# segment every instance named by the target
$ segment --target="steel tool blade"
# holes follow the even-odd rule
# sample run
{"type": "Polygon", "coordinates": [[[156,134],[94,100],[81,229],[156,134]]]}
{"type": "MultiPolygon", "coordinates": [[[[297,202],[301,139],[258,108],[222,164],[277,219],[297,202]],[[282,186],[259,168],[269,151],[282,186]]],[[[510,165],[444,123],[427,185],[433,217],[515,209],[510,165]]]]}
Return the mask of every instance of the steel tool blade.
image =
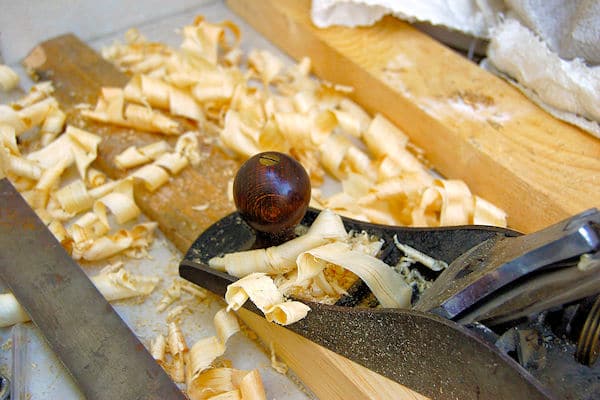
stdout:
{"type": "Polygon", "coordinates": [[[85,273],[67,253],[7,179],[1,179],[0,184],[0,275],[43,334],[52,349],[74,378],[87,399],[132,399],[162,400],[167,399],[185,399],[184,395],[158,364],[92,283],[85,273]]]}
{"type": "MultiPolygon", "coordinates": [[[[563,302],[576,300],[598,292],[598,286],[593,284],[588,289],[576,290],[569,285],[581,280],[586,281],[585,273],[556,273],[553,280],[546,272],[563,268],[566,262],[576,265],[583,254],[594,255],[600,248],[600,211],[591,209],[537,232],[517,237],[495,237],[474,247],[455,260],[435,281],[433,285],[417,303],[414,309],[422,311],[430,311],[448,319],[460,319],[461,315],[471,313],[465,322],[483,317],[493,308],[498,308],[500,299],[504,304],[508,304],[504,298],[510,297],[520,299],[510,308],[505,309],[504,315],[516,313],[534,303],[553,305],[549,300],[566,294],[567,289],[572,290],[573,298],[565,298],[563,302]],[[480,310],[474,310],[481,302],[489,302],[487,306],[480,310]],[[524,279],[536,276],[529,284],[522,284],[524,279]],[[521,292],[531,299],[517,297],[521,292]],[[512,293],[502,292],[508,288],[513,289],[512,293]],[[537,286],[537,290],[532,290],[532,286],[537,286]],[[498,301],[491,301],[496,297],[498,301]]],[[[587,280],[591,282],[598,277],[598,269],[590,269],[587,280]]]]}

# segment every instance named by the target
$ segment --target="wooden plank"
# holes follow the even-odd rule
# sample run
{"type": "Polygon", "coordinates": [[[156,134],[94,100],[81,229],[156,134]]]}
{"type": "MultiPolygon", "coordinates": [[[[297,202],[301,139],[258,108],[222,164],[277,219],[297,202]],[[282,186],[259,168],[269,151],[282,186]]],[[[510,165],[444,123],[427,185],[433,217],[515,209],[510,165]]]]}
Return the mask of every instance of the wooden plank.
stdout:
{"type": "Polygon", "coordinates": [[[304,382],[321,382],[310,387],[319,398],[330,400],[364,399],[383,400],[387,399],[424,400],[428,398],[374,372],[332,352],[325,348],[312,343],[310,347],[306,347],[306,339],[283,327],[267,322],[261,317],[252,312],[245,309],[239,309],[238,316],[256,332],[266,346],[273,345],[277,354],[299,377],[304,382]]]}
{"type": "Polygon", "coordinates": [[[537,230],[588,208],[600,206],[600,141],[577,128],[553,118],[531,102],[516,89],[405,23],[390,17],[385,18],[373,27],[353,29],[342,27],[319,29],[312,25],[309,15],[309,0],[228,0],[228,5],[261,33],[297,60],[305,56],[311,57],[315,73],[322,78],[355,87],[354,99],[370,111],[384,114],[405,131],[417,145],[423,148],[434,166],[445,176],[464,179],[474,192],[502,207],[508,212],[510,226],[524,232],[537,230]]]}
{"type": "MultiPolygon", "coordinates": [[[[99,147],[98,159],[95,165],[114,179],[126,174],[114,165],[114,156],[129,146],[146,144],[164,138],[159,135],[95,123],[80,118],[75,106],[83,101],[94,105],[101,86],[123,86],[128,78],[73,35],[66,35],[41,43],[24,61],[25,67],[37,74],[40,79],[49,79],[54,82],[56,90],[55,95],[68,117],[69,123],[100,135],[103,139],[99,147]]],[[[158,222],[161,229],[180,251],[185,252],[200,233],[211,224],[233,210],[233,206],[227,198],[227,182],[237,170],[238,164],[212,145],[210,139],[200,146],[206,161],[196,168],[188,167],[168,183],[152,194],[140,185],[135,188],[136,202],[148,217],[158,222]],[[191,206],[209,203],[209,208],[203,212],[193,211],[191,206]]],[[[276,326],[249,312],[240,312],[240,317],[267,343],[274,342],[279,355],[317,396],[324,399],[426,399],[420,395],[403,386],[323,348],[281,327],[276,326]]]]}

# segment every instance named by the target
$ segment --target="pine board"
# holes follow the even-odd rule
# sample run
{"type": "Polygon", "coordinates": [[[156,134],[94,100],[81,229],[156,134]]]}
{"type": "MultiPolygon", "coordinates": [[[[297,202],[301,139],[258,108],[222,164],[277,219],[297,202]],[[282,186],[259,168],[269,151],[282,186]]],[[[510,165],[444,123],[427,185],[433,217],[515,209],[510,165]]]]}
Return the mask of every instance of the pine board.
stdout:
{"type": "Polygon", "coordinates": [[[447,177],[466,180],[473,192],[506,209],[509,216],[509,226],[526,233],[538,230],[591,207],[600,207],[600,141],[576,127],[555,119],[530,101],[511,85],[481,68],[408,24],[391,17],[385,18],[372,27],[358,28],[334,27],[320,30],[310,22],[310,0],[227,0],[228,6],[266,37],[296,60],[306,56],[311,58],[314,71],[319,77],[356,88],[352,97],[369,111],[382,113],[405,131],[414,143],[421,147],[437,170],[447,177]]]}

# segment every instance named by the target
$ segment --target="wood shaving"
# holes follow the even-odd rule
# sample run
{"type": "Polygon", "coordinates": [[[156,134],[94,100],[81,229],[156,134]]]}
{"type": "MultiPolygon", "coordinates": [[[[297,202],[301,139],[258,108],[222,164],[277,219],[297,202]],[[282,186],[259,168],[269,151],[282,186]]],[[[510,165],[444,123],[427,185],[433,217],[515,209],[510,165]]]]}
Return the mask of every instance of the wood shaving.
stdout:
{"type": "Polygon", "coordinates": [[[172,308],[167,315],[166,319],[168,323],[169,322],[175,321],[180,319],[181,315],[185,312],[189,312],[191,311],[188,305],[186,304],[178,304],[178,305],[172,308]]]}
{"type": "Polygon", "coordinates": [[[435,259],[405,244],[399,242],[397,237],[395,234],[393,238],[395,244],[405,255],[408,259],[413,260],[420,263],[425,266],[434,271],[441,271],[447,268],[448,264],[444,261],[435,259]]]}
{"type": "Polygon", "coordinates": [[[9,91],[17,87],[19,83],[19,77],[11,68],[4,64],[0,64],[0,89],[3,91],[9,91]]]}
{"type": "MultiPolygon", "coordinates": [[[[141,296],[147,296],[154,290],[160,280],[155,277],[137,275],[131,274],[123,269],[113,272],[101,273],[90,278],[92,282],[98,289],[103,296],[109,301],[114,301],[141,296]]],[[[29,316],[19,304],[13,294],[10,293],[0,294],[0,327],[10,326],[20,322],[26,322],[30,320],[29,316]]]]}
{"type": "Polygon", "coordinates": [[[278,360],[277,359],[274,344],[275,343],[271,342],[270,347],[270,354],[271,368],[272,368],[277,372],[283,375],[286,375],[288,371],[288,367],[285,363],[278,360]]]}

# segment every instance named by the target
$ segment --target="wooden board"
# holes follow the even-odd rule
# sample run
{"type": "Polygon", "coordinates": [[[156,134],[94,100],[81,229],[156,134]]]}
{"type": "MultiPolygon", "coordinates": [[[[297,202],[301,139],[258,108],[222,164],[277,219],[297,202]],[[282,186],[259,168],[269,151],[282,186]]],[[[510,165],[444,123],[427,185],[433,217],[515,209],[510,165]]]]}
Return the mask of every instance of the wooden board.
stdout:
{"type": "Polygon", "coordinates": [[[340,27],[318,29],[309,21],[310,0],[228,0],[227,4],[257,30],[297,60],[307,55],[312,59],[314,71],[319,77],[355,87],[354,99],[370,111],[384,114],[404,130],[416,144],[424,149],[429,160],[444,176],[464,179],[474,192],[502,207],[508,212],[510,226],[524,232],[537,230],[588,208],[600,206],[600,141],[575,127],[555,119],[535,105],[513,87],[403,22],[388,16],[372,27],[355,29],[340,27]]]}
{"type": "MultiPolygon", "coordinates": [[[[101,86],[124,86],[128,78],[73,35],[65,35],[40,44],[24,61],[25,67],[37,74],[40,79],[49,79],[54,82],[56,90],[55,95],[64,111],[68,113],[68,123],[93,132],[102,137],[96,166],[114,179],[126,174],[114,165],[114,156],[131,145],[143,145],[165,137],[155,134],[135,131],[90,122],[80,118],[74,106],[83,101],[94,105],[101,86]]],[[[196,168],[187,168],[154,193],[150,193],[141,185],[135,187],[136,202],[147,216],[158,222],[161,229],[180,251],[185,252],[200,233],[215,221],[233,210],[233,205],[228,201],[226,186],[238,167],[238,163],[230,159],[209,141],[202,143],[201,150],[206,161],[196,168]],[[210,207],[204,212],[193,211],[191,206],[209,203],[210,207]]],[[[242,310],[239,315],[269,346],[272,342],[278,354],[320,399],[426,399],[420,395],[403,386],[327,350],[281,327],[269,323],[263,318],[242,310]]]]}
{"type": "Polygon", "coordinates": [[[317,394],[320,399],[327,400],[369,399],[376,400],[426,400],[426,397],[372,371],[325,348],[309,342],[304,338],[285,328],[265,321],[265,319],[248,310],[240,309],[238,315],[261,339],[265,343],[272,343],[278,356],[317,394]]]}

